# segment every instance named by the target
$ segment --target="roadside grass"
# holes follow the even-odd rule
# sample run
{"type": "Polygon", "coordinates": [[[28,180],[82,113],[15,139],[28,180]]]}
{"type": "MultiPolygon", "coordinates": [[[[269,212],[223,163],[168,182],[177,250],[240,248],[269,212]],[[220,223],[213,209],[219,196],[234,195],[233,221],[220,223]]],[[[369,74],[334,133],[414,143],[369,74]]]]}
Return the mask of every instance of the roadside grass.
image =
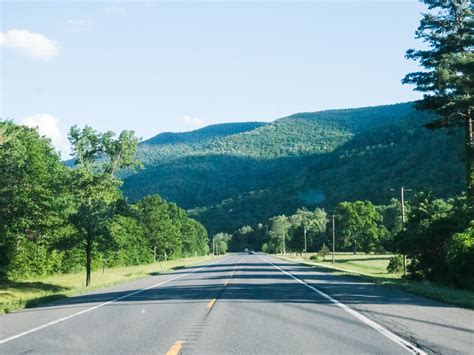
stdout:
{"type": "Polygon", "coordinates": [[[369,254],[335,253],[335,264],[332,263],[331,254],[327,255],[324,261],[315,261],[309,260],[310,256],[318,254],[316,253],[308,253],[306,261],[303,256],[292,254],[288,254],[284,257],[280,255],[274,255],[277,257],[311,266],[325,268],[335,270],[337,274],[344,275],[349,275],[365,279],[380,285],[398,288],[405,291],[465,308],[474,309],[474,292],[439,285],[426,281],[418,281],[403,279],[401,273],[388,273],[386,270],[391,254],[369,254]]]}
{"type": "Polygon", "coordinates": [[[178,269],[184,267],[204,261],[212,259],[212,256],[201,256],[160,262],[149,264],[125,267],[106,268],[104,271],[100,270],[93,271],[91,277],[92,283],[90,287],[85,288],[85,271],[77,273],[55,275],[39,278],[23,280],[5,281],[0,281],[0,313],[7,313],[18,309],[32,307],[49,302],[92,291],[101,288],[110,286],[128,281],[142,278],[167,272],[174,269],[178,269]]]}

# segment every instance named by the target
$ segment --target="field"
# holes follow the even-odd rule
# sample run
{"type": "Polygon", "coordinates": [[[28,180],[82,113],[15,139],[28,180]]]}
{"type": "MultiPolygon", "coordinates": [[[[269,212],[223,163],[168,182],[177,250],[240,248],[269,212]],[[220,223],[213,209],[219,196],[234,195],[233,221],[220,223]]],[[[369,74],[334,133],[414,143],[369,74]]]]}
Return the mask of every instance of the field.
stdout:
{"type": "Polygon", "coordinates": [[[92,283],[91,287],[85,288],[85,272],[48,276],[47,277],[15,281],[8,281],[0,283],[0,313],[6,313],[20,308],[36,306],[43,303],[68,297],[112,285],[131,280],[146,277],[156,273],[161,273],[169,271],[175,268],[184,267],[213,258],[210,256],[204,256],[202,257],[187,258],[142,265],[125,267],[107,268],[103,271],[99,270],[92,272],[92,283]]]}
{"type": "Polygon", "coordinates": [[[277,255],[278,257],[305,264],[338,270],[342,274],[349,274],[367,278],[372,282],[386,286],[399,288],[409,292],[421,295],[430,298],[466,308],[474,309],[474,292],[439,285],[426,281],[419,281],[407,280],[403,278],[401,273],[392,274],[387,272],[386,268],[392,255],[388,254],[369,254],[335,253],[335,263],[332,263],[330,254],[326,256],[324,261],[311,262],[310,257],[316,253],[308,253],[306,261],[303,256],[292,254],[288,254],[284,257],[277,255]]]}

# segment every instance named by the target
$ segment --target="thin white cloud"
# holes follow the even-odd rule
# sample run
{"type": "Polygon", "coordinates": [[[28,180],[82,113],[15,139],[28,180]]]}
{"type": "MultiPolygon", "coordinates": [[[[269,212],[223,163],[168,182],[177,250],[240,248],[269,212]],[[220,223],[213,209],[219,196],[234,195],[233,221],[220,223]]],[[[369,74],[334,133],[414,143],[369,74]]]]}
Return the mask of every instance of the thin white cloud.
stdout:
{"type": "Polygon", "coordinates": [[[37,59],[48,60],[58,55],[59,51],[58,45],[56,41],[49,39],[43,35],[38,33],[34,33],[27,30],[10,29],[9,31],[0,33],[0,47],[11,48],[19,51],[25,55],[37,59]]]}
{"type": "Polygon", "coordinates": [[[68,141],[63,134],[62,134],[58,124],[59,122],[57,118],[49,114],[33,114],[35,115],[28,116],[22,119],[21,124],[33,128],[37,128],[38,132],[42,135],[50,138],[52,143],[56,150],[60,152],[63,158],[68,158],[70,151],[70,146],[68,141]]]}
{"type": "Polygon", "coordinates": [[[123,7],[115,6],[105,7],[105,11],[107,15],[116,15],[123,16],[127,15],[127,10],[123,7]]]}
{"type": "Polygon", "coordinates": [[[190,115],[185,115],[183,119],[183,122],[188,125],[193,126],[201,126],[204,124],[204,120],[201,119],[197,117],[194,117],[190,115]]]}
{"type": "Polygon", "coordinates": [[[66,20],[66,30],[72,32],[76,33],[89,31],[91,27],[91,25],[89,21],[82,19],[70,19],[66,20]]]}

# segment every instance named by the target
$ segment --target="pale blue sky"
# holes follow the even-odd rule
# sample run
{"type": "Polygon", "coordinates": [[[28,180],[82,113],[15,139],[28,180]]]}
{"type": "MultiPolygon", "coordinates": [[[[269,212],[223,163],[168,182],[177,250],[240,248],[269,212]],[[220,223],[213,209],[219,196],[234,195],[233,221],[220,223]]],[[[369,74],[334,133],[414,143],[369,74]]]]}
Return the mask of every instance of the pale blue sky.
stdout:
{"type": "Polygon", "coordinates": [[[416,1],[352,1],[206,1],[140,1],[128,2],[98,1],[14,2],[2,1],[1,16],[2,33],[10,35],[1,48],[1,86],[0,117],[24,122],[25,118],[46,115],[56,118],[63,137],[71,125],[90,125],[99,130],[133,129],[140,136],[147,138],[164,131],[183,131],[214,123],[238,121],[271,120],[297,112],[385,104],[414,100],[420,96],[408,86],[403,86],[400,81],[405,74],[416,69],[416,64],[404,59],[405,49],[422,45],[413,36],[425,6],[416,1]],[[29,53],[10,31],[15,29],[42,35],[55,42],[55,48],[42,48],[43,52],[29,53]]]}

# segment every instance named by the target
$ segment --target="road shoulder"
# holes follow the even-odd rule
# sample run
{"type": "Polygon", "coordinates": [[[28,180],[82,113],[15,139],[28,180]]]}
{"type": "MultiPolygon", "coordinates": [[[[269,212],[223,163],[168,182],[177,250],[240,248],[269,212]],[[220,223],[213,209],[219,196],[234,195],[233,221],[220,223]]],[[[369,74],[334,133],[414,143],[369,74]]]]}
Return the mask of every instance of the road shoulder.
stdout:
{"type": "Polygon", "coordinates": [[[389,329],[396,334],[419,346],[427,352],[449,354],[470,352],[474,346],[474,311],[454,306],[400,290],[395,288],[378,285],[368,280],[354,275],[342,275],[332,270],[302,264],[265,255],[286,271],[297,277],[353,309],[358,311],[389,329]]]}

